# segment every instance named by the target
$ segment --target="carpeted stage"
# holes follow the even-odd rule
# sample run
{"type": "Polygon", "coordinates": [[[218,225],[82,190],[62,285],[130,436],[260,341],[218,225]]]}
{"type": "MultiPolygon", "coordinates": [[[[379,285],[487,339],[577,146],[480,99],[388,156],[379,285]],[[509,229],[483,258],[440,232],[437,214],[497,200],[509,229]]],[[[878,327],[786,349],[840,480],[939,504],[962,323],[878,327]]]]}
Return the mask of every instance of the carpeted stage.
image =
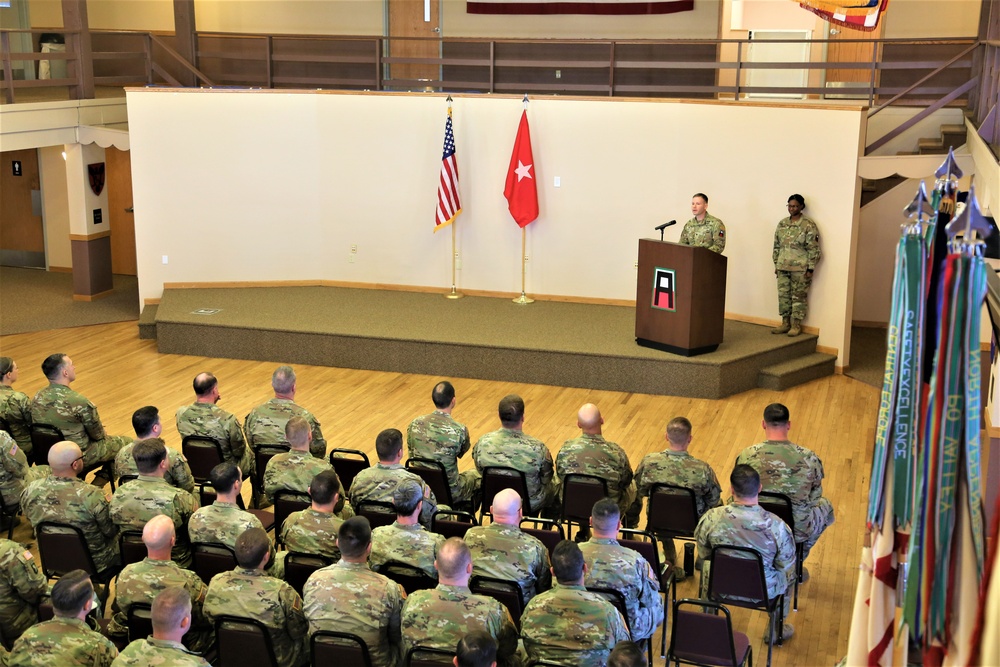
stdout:
{"type": "MultiPolygon", "coordinates": [[[[716,352],[689,358],[640,347],[634,341],[634,308],[544,301],[522,307],[504,298],[470,297],[450,301],[439,294],[316,286],[312,287],[254,287],[165,290],[155,313],[155,334],[160,352],[305,364],[646,393],[699,398],[721,398],[758,387],[778,390],[833,373],[835,357],[816,352],[816,335],[793,337],[771,335],[767,327],[726,320],[724,341],[716,352]],[[201,309],[219,309],[215,314],[198,314],[201,309]]],[[[146,336],[154,333],[148,313],[139,322],[146,336]]]]}

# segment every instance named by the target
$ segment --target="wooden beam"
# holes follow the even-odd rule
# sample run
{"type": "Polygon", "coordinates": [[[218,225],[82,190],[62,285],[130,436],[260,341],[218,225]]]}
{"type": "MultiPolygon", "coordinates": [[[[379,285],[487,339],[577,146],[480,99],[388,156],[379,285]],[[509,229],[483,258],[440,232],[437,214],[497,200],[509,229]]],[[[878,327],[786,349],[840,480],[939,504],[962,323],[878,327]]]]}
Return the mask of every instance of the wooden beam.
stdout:
{"type": "MultiPolygon", "coordinates": [[[[174,27],[177,53],[193,67],[197,69],[197,51],[194,0],[174,0],[173,4],[174,12],[174,27]]],[[[198,85],[196,77],[189,71],[180,72],[179,78],[184,86],[194,86],[198,85]]]]}
{"type": "Polygon", "coordinates": [[[92,43],[90,34],[86,0],[62,0],[63,20],[63,27],[67,30],[66,37],[68,44],[67,51],[77,53],[78,57],[74,60],[67,60],[69,76],[76,81],[76,85],[70,86],[70,97],[76,99],[94,99],[93,59],[92,54],[92,43]]]}

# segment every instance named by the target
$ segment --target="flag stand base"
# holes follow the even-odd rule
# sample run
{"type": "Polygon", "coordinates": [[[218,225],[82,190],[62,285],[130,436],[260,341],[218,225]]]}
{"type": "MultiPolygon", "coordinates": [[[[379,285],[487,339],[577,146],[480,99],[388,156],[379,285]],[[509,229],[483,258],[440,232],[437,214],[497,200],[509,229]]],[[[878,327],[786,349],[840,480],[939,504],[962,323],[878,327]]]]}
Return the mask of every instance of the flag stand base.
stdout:
{"type": "Polygon", "coordinates": [[[512,300],[514,304],[525,305],[534,303],[534,299],[527,297],[523,290],[520,296],[512,300]]]}
{"type": "Polygon", "coordinates": [[[443,296],[448,299],[461,299],[464,295],[456,290],[455,286],[452,286],[451,291],[443,296]]]}

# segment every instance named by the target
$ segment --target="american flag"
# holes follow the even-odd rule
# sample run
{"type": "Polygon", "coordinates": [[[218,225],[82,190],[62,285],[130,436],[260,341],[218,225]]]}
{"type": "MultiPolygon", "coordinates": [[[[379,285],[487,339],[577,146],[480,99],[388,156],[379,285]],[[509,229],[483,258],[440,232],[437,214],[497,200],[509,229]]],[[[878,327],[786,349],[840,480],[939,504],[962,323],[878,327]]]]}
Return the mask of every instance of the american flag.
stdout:
{"type": "Polygon", "coordinates": [[[442,162],[438,191],[438,200],[435,224],[436,231],[452,223],[462,210],[460,201],[459,188],[459,177],[457,164],[451,107],[449,105],[445,131],[442,162]]]}

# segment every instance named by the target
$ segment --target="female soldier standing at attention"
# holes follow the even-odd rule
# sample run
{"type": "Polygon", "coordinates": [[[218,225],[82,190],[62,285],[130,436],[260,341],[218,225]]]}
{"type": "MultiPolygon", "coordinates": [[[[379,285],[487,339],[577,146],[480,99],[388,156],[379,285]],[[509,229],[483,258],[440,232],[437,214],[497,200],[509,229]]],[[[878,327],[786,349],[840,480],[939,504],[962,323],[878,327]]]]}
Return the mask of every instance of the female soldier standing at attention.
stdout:
{"type": "Polygon", "coordinates": [[[789,216],[779,221],[775,231],[772,258],[774,263],[777,280],[778,302],[782,323],[779,327],[772,330],[773,335],[786,333],[791,337],[801,334],[801,324],[807,313],[807,295],[815,267],[821,257],[818,228],[812,220],[802,215],[805,205],[804,198],[797,193],[788,198],[787,207],[789,216]]]}

